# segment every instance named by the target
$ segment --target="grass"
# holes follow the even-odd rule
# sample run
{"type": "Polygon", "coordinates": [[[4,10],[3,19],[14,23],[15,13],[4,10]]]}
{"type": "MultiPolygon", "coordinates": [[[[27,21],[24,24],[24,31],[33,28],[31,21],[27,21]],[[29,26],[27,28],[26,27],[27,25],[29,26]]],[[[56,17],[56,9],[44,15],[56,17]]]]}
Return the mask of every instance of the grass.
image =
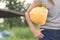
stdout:
{"type": "Polygon", "coordinates": [[[17,27],[19,28],[13,27],[12,29],[8,29],[9,31],[14,32],[14,35],[10,35],[10,39],[13,40],[37,40],[37,37],[36,39],[30,30],[29,27],[24,28],[26,27],[22,28],[24,27],[17,27]]]}

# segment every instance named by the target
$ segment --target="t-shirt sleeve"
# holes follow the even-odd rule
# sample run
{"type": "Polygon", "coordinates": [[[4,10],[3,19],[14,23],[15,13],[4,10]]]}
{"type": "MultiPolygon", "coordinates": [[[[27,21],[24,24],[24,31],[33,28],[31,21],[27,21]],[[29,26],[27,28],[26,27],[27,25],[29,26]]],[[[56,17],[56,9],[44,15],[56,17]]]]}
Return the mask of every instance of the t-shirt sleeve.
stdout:
{"type": "Polygon", "coordinates": [[[42,0],[33,0],[40,5],[41,5],[42,0]]]}

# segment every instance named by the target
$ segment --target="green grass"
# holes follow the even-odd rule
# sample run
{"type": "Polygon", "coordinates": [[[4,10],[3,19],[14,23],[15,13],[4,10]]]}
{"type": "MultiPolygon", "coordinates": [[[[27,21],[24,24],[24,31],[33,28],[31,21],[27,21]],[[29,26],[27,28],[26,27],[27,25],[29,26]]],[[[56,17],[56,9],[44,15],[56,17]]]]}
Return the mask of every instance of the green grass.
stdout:
{"type": "Polygon", "coordinates": [[[14,27],[11,29],[8,27],[10,26],[5,24],[4,27],[0,27],[0,32],[4,30],[8,30],[9,31],[14,32],[14,35],[10,35],[10,39],[13,40],[37,40],[39,39],[35,38],[33,34],[29,28],[30,27],[14,27]]]}
{"type": "Polygon", "coordinates": [[[11,35],[10,38],[12,40],[37,40],[37,37],[36,39],[30,30],[29,27],[24,28],[22,27],[17,27],[19,28],[14,27],[10,30],[9,28],[8,30],[14,32],[14,35],[11,35]]]}

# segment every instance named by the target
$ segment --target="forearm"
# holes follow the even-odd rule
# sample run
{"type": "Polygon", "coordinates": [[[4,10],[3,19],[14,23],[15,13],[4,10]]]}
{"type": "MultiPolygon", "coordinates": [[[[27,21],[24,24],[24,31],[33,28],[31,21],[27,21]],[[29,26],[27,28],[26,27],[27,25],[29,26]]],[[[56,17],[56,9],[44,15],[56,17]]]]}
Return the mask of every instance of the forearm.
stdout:
{"type": "Polygon", "coordinates": [[[36,31],[36,29],[35,28],[28,15],[28,14],[29,13],[25,14],[26,20],[31,30],[32,31],[36,31]]]}
{"type": "Polygon", "coordinates": [[[38,6],[39,5],[35,2],[33,2],[26,12],[25,14],[26,20],[32,32],[35,34],[37,33],[37,31],[30,19],[29,14],[32,9],[38,6]]]}

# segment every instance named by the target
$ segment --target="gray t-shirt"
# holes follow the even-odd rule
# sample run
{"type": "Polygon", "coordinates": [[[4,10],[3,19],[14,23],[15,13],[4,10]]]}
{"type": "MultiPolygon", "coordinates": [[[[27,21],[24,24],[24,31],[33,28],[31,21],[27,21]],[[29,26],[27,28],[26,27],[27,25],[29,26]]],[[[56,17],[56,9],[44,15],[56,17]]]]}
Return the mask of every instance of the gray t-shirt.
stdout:
{"type": "Polygon", "coordinates": [[[46,0],[43,0],[43,2],[40,1],[42,0],[33,0],[36,1],[40,6],[41,4],[42,3],[45,5],[49,12],[48,13],[46,24],[41,27],[43,28],[49,29],[60,30],[60,0],[54,0],[54,6],[46,0]]]}

